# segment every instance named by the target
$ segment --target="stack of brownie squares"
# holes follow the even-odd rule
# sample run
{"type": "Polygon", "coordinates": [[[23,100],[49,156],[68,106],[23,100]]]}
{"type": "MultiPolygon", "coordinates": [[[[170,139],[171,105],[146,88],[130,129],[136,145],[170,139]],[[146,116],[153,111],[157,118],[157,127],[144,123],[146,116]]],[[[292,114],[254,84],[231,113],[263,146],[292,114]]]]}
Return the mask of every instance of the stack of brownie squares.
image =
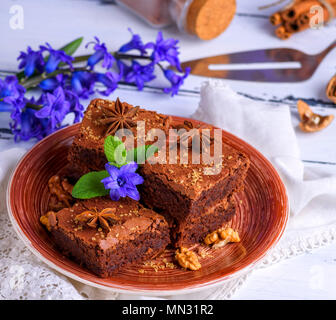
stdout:
{"type": "MultiPolygon", "coordinates": [[[[62,251],[87,267],[98,275],[105,277],[110,275],[121,267],[146,260],[161,253],[168,245],[177,248],[191,246],[204,240],[205,236],[222,227],[235,215],[236,207],[234,194],[242,190],[249,165],[249,159],[241,152],[223,143],[221,169],[217,175],[205,174],[203,163],[194,164],[189,156],[187,163],[151,163],[147,161],[139,165],[138,172],[144,179],[144,183],[139,186],[140,202],[127,198],[122,198],[118,201],[113,201],[107,197],[100,197],[87,200],[76,200],[68,207],[48,215],[49,223],[52,236],[55,242],[62,251]],[[83,227],[77,223],[86,214],[86,219],[90,224],[89,216],[97,225],[97,229],[83,227]],[[103,223],[98,223],[103,217],[105,209],[115,223],[104,227],[103,223]]],[[[78,133],[69,150],[68,158],[70,171],[61,177],[60,188],[66,191],[64,182],[75,182],[76,178],[88,172],[104,170],[107,161],[104,152],[104,140],[108,134],[112,134],[120,127],[129,129],[137,139],[137,125],[139,121],[143,122],[146,134],[153,129],[159,129],[167,135],[170,129],[177,127],[171,117],[130,105],[125,102],[96,99],[91,102],[86,111],[78,133]],[[107,118],[112,109],[113,117],[107,118]]]]}

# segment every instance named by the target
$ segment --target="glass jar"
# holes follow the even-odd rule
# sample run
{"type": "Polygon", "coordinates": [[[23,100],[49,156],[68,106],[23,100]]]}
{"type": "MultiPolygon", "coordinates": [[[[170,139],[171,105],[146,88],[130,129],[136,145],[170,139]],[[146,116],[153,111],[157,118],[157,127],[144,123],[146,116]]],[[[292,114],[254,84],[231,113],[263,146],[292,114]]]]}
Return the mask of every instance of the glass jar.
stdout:
{"type": "Polygon", "coordinates": [[[216,37],[222,33],[230,24],[236,12],[236,0],[116,0],[116,2],[139,16],[153,27],[159,28],[163,28],[175,23],[179,30],[196,36],[204,40],[208,40],[216,37]]]}

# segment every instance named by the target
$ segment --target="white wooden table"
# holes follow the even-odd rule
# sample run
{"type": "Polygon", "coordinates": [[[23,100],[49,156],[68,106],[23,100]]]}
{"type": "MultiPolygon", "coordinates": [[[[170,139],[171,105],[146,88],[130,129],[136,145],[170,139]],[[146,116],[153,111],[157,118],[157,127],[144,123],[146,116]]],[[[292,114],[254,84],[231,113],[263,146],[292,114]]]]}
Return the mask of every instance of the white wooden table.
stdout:
{"type": "MultiPolygon", "coordinates": [[[[29,45],[34,48],[47,41],[57,48],[79,36],[85,36],[86,43],[96,35],[112,49],[117,48],[131,37],[126,28],[130,27],[147,41],[155,39],[157,30],[152,29],[138,19],[113,4],[104,4],[95,0],[38,0],[22,1],[1,0],[0,7],[0,72],[16,70],[18,53],[29,45]],[[10,8],[14,5],[22,6],[24,14],[24,29],[10,29],[10,8]]],[[[336,38],[336,22],[318,31],[312,30],[293,37],[284,43],[273,36],[273,29],[268,22],[269,13],[276,9],[258,11],[257,6],[273,2],[269,0],[237,0],[238,4],[237,14],[232,24],[226,32],[215,40],[203,42],[181,34],[174,27],[164,30],[164,36],[180,39],[182,61],[209,55],[246,50],[286,46],[299,49],[309,53],[316,53],[321,51],[336,38]]],[[[235,294],[234,299],[336,299],[336,244],[302,256],[288,260],[269,268],[255,271],[243,287],[235,294]]],[[[325,98],[325,88],[328,81],[336,71],[336,49],[325,60],[311,79],[303,83],[289,84],[254,83],[237,81],[228,81],[232,88],[251,99],[289,105],[292,111],[293,125],[297,127],[298,119],[295,105],[298,99],[304,99],[312,105],[314,109],[322,114],[336,114],[336,107],[325,98]]],[[[164,86],[163,79],[159,79],[139,93],[132,86],[122,86],[109,97],[113,99],[118,96],[123,100],[164,113],[188,117],[197,107],[199,99],[199,87],[204,78],[190,75],[179,95],[172,98],[161,93],[160,87],[164,86]]],[[[309,135],[296,131],[302,153],[302,160],[309,166],[323,166],[327,172],[336,173],[336,127],[335,123],[322,132],[309,135]]],[[[13,147],[14,143],[8,128],[8,116],[0,113],[0,150],[13,147]]],[[[85,52],[83,47],[79,53],[85,52]]],[[[29,143],[24,146],[33,145],[29,143]]]]}

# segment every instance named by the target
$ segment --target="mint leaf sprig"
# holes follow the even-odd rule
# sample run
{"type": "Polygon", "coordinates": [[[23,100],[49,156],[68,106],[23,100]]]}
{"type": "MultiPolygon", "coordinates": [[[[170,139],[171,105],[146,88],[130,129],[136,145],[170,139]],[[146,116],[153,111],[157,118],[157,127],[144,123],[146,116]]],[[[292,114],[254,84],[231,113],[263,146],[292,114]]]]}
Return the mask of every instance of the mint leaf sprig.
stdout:
{"type": "MultiPolygon", "coordinates": [[[[122,172],[122,167],[135,162],[138,163],[143,163],[157,152],[158,148],[153,145],[146,145],[137,147],[127,151],[123,142],[117,136],[108,136],[104,142],[104,152],[108,162],[108,165],[113,166],[121,170],[116,172],[122,172]]],[[[110,173],[106,170],[96,171],[85,174],[78,180],[73,189],[72,194],[73,197],[79,199],[89,199],[95,197],[111,194],[111,190],[105,188],[102,180],[109,177],[110,173]]]]}
{"type": "Polygon", "coordinates": [[[101,180],[109,176],[108,172],[105,170],[101,171],[95,172],[90,172],[84,175],[78,180],[73,189],[72,193],[72,197],[79,199],[88,199],[100,196],[105,196],[109,194],[109,190],[105,189],[104,185],[101,182],[101,180]]]}

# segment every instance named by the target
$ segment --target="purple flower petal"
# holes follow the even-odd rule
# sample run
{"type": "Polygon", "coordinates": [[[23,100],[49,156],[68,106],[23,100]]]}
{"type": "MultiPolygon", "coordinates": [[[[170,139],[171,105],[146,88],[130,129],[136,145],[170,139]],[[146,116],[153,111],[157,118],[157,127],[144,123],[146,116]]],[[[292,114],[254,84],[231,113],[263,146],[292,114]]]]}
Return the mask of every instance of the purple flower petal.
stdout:
{"type": "Polygon", "coordinates": [[[125,165],[123,165],[120,169],[120,173],[123,174],[130,173],[134,173],[138,168],[138,164],[136,162],[133,162],[129,163],[125,165]]]}
{"type": "Polygon", "coordinates": [[[106,90],[102,91],[98,91],[102,94],[106,96],[110,95],[118,86],[118,84],[122,77],[122,74],[118,74],[113,72],[107,72],[104,74],[100,74],[102,73],[97,74],[97,82],[99,82],[103,84],[106,88],[106,90]]]}
{"type": "Polygon", "coordinates": [[[144,181],[143,177],[136,173],[130,173],[128,174],[127,175],[127,179],[131,181],[133,183],[131,184],[137,185],[142,184],[144,181]]]}
{"type": "Polygon", "coordinates": [[[122,166],[119,170],[117,167],[113,166],[108,163],[104,166],[109,174],[109,176],[101,180],[104,185],[105,189],[110,189],[110,196],[112,200],[120,199],[118,198],[128,196],[135,200],[139,200],[140,196],[135,186],[144,182],[143,178],[135,172],[138,166],[135,162],[122,166]]]}
{"type": "Polygon", "coordinates": [[[155,64],[161,62],[161,61],[165,61],[169,62],[170,65],[176,67],[178,71],[182,72],[179,59],[178,57],[179,53],[177,45],[179,41],[174,39],[167,39],[165,40],[161,31],[159,31],[155,43],[151,43],[147,45],[153,49],[152,56],[151,54],[152,59],[155,64]]]}
{"type": "Polygon", "coordinates": [[[127,196],[134,200],[139,201],[140,199],[140,195],[137,189],[135,188],[128,188],[127,191],[127,196]]]}
{"type": "Polygon", "coordinates": [[[43,108],[35,113],[36,118],[45,119],[48,123],[48,128],[49,132],[52,132],[60,128],[61,128],[61,124],[65,117],[70,111],[70,102],[66,100],[65,94],[63,88],[58,87],[51,93],[47,93],[42,96],[42,100],[43,108]]]}
{"type": "Polygon", "coordinates": [[[132,37],[130,41],[119,48],[118,52],[124,53],[133,50],[138,50],[141,54],[142,55],[146,54],[146,49],[147,45],[144,45],[141,38],[138,34],[133,34],[132,30],[129,27],[129,30],[132,35],[132,37]]]}
{"type": "Polygon", "coordinates": [[[72,62],[74,58],[66,54],[64,51],[60,50],[56,50],[51,47],[49,43],[45,43],[47,44],[44,46],[40,46],[41,52],[47,51],[49,53],[49,57],[45,67],[46,72],[49,73],[53,72],[56,70],[58,66],[61,62],[67,64],[72,68],[72,62]]]}
{"type": "Polygon", "coordinates": [[[189,74],[190,72],[190,68],[186,68],[185,70],[185,74],[182,76],[180,76],[176,74],[171,70],[169,69],[164,71],[164,74],[166,78],[170,81],[171,85],[171,87],[169,88],[165,88],[162,90],[166,93],[171,93],[172,97],[173,96],[178,93],[179,89],[183,84],[185,79],[189,74]]]}
{"type": "Polygon", "coordinates": [[[117,179],[119,174],[119,169],[116,167],[107,163],[106,165],[105,163],[105,168],[108,172],[112,179],[117,179]]]}
{"type": "Polygon", "coordinates": [[[117,189],[111,189],[110,192],[110,198],[114,201],[118,201],[120,198],[119,190],[117,189]]]}
{"type": "Polygon", "coordinates": [[[135,83],[140,91],[144,88],[144,83],[148,82],[156,78],[154,74],[154,65],[151,63],[147,65],[140,65],[137,61],[133,60],[132,62],[132,66],[125,71],[125,75],[124,77],[126,82],[131,83],[135,83]]]}
{"type": "Polygon", "coordinates": [[[73,90],[78,96],[79,97],[85,99],[89,98],[90,95],[94,93],[94,87],[96,79],[95,75],[89,72],[83,71],[75,71],[72,75],[71,81],[71,85],[73,90]]]}
{"type": "Polygon", "coordinates": [[[90,44],[94,44],[94,49],[95,53],[89,57],[88,62],[88,66],[92,69],[98,63],[103,60],[102,65],[103,68],[110,69],[113,65],[116,60],[112,54],[108,52],[105,43],[100,43],[99,37],[95,37],[95,41],[89,42],[86,46],[87,48],[90,44]]]}
{"type": "Polygon", "coordinates": [[[24,69],[24,73],[26,77],[30,77],[34,72],[36,70],[40,72],[42,72],[45,64],[42,54],[42,50],[36,51],[32,50],[28,45],[27,52],[21,52],[19,57],[16,59],[21,61],[19,65],[19,69],[25,68],[24,69]]]}
{"type": "Polygon", "coordinates": [[[120,187],[118,190],[120,197],[126,197],[127,195],[126,188],[124,187],[120,187]]]}
{"type": "Polygon", "coordinates": [[[105,189],[117,189],[119,188],[119,184],[118,184],[117,180],[113,180],[111,177],[108,177],[101,180],[101,181],[104,185],[105,189]]]}

